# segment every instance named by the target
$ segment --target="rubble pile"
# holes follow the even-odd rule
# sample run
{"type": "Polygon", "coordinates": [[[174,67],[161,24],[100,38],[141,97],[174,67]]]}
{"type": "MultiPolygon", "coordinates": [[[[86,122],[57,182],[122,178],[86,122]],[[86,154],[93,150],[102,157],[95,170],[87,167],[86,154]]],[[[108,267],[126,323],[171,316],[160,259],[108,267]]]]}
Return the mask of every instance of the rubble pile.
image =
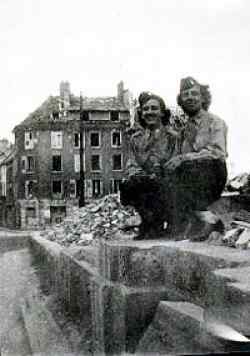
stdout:
{"type": "Polygon", "coordinates": [[[54,241],[64,246],[76,245],[83,246],[91,244],[98,239],[118,239],[127,235],[128,237],[133,238],[136,232],[137,228],[141,221],[138,213],[131,207],[125,207],[121,205],[118,195],[115,194],[96,200],[82,208],[75,207],[70,215],[69,215],[59,224],[53,225],[40,234],[49,240],[54,241]],[[122,231],[129,230],[126,234],[122,231]]]}
{"type": "MultiPolygon", "coordinates": [[[[93,245],[99,239],[114,240],[127,239],[133,239],[138,232],[138,227],[141,222],[141,218],[134,208],[129,206],[125,207],[121,205],[118,195],[113,194],[94,201],[82,208],[74,207],[71,213],[60,224],[52,225],[41,232],[41,236],[49,240],[54,241],[66,247],[73,246],[82,246],[93,245]]],[[[250,212],[242,209],[233,215],[228,223],[225,233],[214,231],[209,235],[207,242],[211,244],[227,246],[231,248],[250,249],[250,212]]]]}
{"type": "Polygon", "coordinates": [[[250,191],[250,173],[244,173],[237,176],[230,180],[229,181],[226,186],[226,190],[230,192],[249,193],[250,191]]]}
{"type": "Polygon", "coordinates": [[[243,227],[239,227],[229,230],[222,239],[223,243],[227,246],[236,248],[241,249],[250,249],[250,228],[241,226],[243,227]]]}
{"type": "Polygon", "coordinates": [[[231,223],[231,228],[221,237],[222,244],[230,247],[242,249],[250,249],[250,212],[242,209],[243,210],[241,210],[234,214],[233,220],[231,223]]]}

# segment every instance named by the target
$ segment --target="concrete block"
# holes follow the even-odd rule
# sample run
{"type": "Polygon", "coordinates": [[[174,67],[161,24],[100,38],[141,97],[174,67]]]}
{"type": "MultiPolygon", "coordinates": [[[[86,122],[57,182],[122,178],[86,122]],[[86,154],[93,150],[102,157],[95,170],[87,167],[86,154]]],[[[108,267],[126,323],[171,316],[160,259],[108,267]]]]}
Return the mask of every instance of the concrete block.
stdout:
{"type": "MultiPolygon", "coordinates": [[[[143,334],[154,318],[160,300],[194,302],[201,307],[209,307],[214,306],[222,308],[232,303],[236,305],[242,303],[247,306],[249,295],[247,289],[250,284],[247,279],[245,283],[225,274],[226,269],[234,270],[237,277],[240,272],[239,268],[250,268],[250,250],[239,250],[218,246],[212,246],[205,243],[192,243],[188,241],[108,241],[100,243],[97,262],[93,263],[94,254],[88,259],[85,252],[83,260],[77,262],[72,251],[65,249],[53,242],[34,237],[31,242],[31,247],[44,269],[43,276],[49,287],[49,291],[57,294],[58,300],[63,302],[65,311],[69,313],[84,326],[88,325],[92,332],[92,347],[94,354],[104,354],[117,355],[126,352],[134,352],[143,334]],[[235,283],[241,283],[240,289],[235,283]]],[[[169,327],[170,332],[172,322],[175,318],[170,318],[169,327]]],[[[210,340],[205,332],[204,340],[210,340]]]]}
{"type": "Polygon", "coordinates": [[[187,241],[139,241],[141,242],[132,241],[108,242],[100,244],[99,257],[99,273],[105,278],[113,282],[123,284],[130,287],[153,288],[163,286],[168,290],[174,290],[183,296],[183,300],[188,301],[193,301],[202,306],[227,303],[230,299],[230,287],[224,277],[213,273],[214,270],[229,267],[249,265],[250,257],[250,251],[239,251],[221,246],[212,246],[205,243],[194,243],[187,241]]]}
{"type": "Polygon", "coordinates": [[[79,321],[83,325],[88,326],[91,321],[91,295],[90,288],[92,279],[96,276],[94,271],[91,266],[84,262],[80,262],[74,259],[69,255],[65,252],[62,252],[60,258],[61,288],[61,292],[57,295],[63,297],[64,306],[67,311],[74,319],[79,321]]]}
{"type": "Polygon", "coordinates": [[[205,310],[204,315],[205,320],[209,320],[216,321],[218,325],[226,325],[232,328],[243,335],[249,337],[250,333],[250,303],[246,304],[226,304],[222,306],[211,306],[205,310]]]}
{"type": "Polygon", "coordinates": [[[74,356],[71,348],[68,342],[58,326],[55,322],[49,310],[42,305],[38,297],[32,296],[27,296],[23,302],[22,307],[22,315],[29,340],[30,346],[31,346],[32,354],[47,355],[45,356],[65,355],[74,356]]]}
{"type": "Polygon", "coordinates": [[[239,265],[250,265],[250,251],[236,251],[227,247],[210,245],[206,243],[196,243],[185,240],[184,241],[144,240],[146,241],[111,241],[101,242],[99,248],[99,262],[98,271],[103,277],[111,281],[122,283],[129,286],[136,286],[140,283],[145,286],[159,283],[159,285],[164,284],[162,273],[162,268],[166,269],[166,262],[170,270],[172,264],[178,265],[181,260],[183,266],[187,263],[192,263],[193,257],[201,264],[205,264],[211,271],[217,268],[230,267],[239,265]],[[173,263],[177,257],[179,263],[173,263]]]}
{"type": "Polygon", "coordinates": [[[207,332],[203,327],[203,316],[204,310],[200,307],[190,303],[180,302],[160,302],[153,321],[141,339],[135,353],[142,354],[169,354],[173,355],[182,354],[188,354],[224,351],[224,345],[212,335],[207,332]]]}
{"type": "Polygon", "coordinates": [[[243,249],[247,249],[249,245],[250,239],[250,229],[245,229],[240,235],[238,240],[237,240],[235,244],[236,248],[243,249]]]}
{"type": "Polygon", "coordinates": [[[125,310],[126,290],[125,290],[119,286],[116,286],[104,280],[92,279],[90,288],[91,294],[91,304],[92,326],[92,333],[93,353],[97,355],[103,354],[112,355],[119,355],[125,351],[125,337],[126,333],[125,320],[125,310]]]}
{"type": "Polygon", "coordinates": [[[215,270],[214,273],[215,275],[220,277],[227,281],[228,286],[238,290],[241,295],[241,299],[237,298],[234,302],[241,302],[245,301],[250,302],[250,266],[245,266],[247,267],[226,268],[215,270]]]}
{"type": "Polygon", "coordinates": [[[32,237],[30,238],[29,243],[34,259],[34,262],[37,267],[37,271],[40,277],[41,287],[44,293],[52,293],[56,292],[60,283],[58,277],[59,273],[58,273],[60,266],[60,255],[63,250],[63,248],[57,244],[40,237],[38,233],[34,233],[32,237]]]}

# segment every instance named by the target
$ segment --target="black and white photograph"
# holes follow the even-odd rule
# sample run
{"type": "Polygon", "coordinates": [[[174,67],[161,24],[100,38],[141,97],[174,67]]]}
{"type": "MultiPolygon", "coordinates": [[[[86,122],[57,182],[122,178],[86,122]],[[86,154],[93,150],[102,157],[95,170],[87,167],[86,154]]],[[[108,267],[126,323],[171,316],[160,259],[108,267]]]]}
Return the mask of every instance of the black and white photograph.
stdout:
{"type": "Polygon", "coordinates": [[[0,141],[0,356],[113,356],[234,355],[250,353],[250,93],[250,2],[246,0],[70,0],[0,0],[0,92],[2,99],[0,141]]]}

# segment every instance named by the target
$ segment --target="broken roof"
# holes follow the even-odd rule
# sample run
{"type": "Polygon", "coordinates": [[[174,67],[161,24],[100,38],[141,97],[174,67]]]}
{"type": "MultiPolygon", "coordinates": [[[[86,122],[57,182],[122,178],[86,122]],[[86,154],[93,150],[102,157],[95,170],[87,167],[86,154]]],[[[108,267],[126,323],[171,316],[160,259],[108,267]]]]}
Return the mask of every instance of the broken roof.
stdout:
{"type": "Polygon", "coordinates": [[[7,163],[15,157],[15,155],[16,151],[14,146],[12,146],[8,148],[5,152],[1,152],[0,155],[0,165],[5,164],[7,163]]]}
{"type": "MultiPolygon", "coordinates": [[[[42,122],[47,122],[54,121],[53,113],[57,113],[65,111],[62,106],[63,99],[59,96],[49,96],[47,100],[44,101],[42,105],[33,112],[24,120],[18,125],[14,127],[14,132],[18,127],[23,126],[28,127],[35,123],[42,122]]],[[[129,109],[116,97],[82,97],[82,110],[93,111],[128,111],[129,109]]],[[[67,111],[70,112],[80,111],[80,98],[74,95],[70,95],[70,104],[68,108],[67,106],[67,111]]],[[[68,116],[60,115],[60,121],[68,121],[68,116]]]]}

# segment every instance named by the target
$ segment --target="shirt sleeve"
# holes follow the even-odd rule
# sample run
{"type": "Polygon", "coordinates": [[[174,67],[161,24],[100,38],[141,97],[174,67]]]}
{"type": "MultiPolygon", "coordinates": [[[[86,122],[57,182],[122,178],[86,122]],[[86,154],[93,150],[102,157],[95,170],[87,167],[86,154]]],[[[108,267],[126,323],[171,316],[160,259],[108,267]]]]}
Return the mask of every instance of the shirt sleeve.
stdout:
{"type": "Polygon", "coordinates": [[[129,157],[126,164],[126,175],[129,176],[130,176],[142,173],[143,171],[142,167],[139,164],[136,158],[136,152],[138,148],[136,146],[135,139],[134,141],[133,136],[130,141],[129,148],[129,157]]]}
{"type": "Polygon", "coordinates": [[[225,159],[227,156],[227,127],[223,120],[217,119],[212,122],[212,123],[210,127],[209,139],[206,145],[200,148],[199,153],[201,154],[210,153],[216,158],[221,158],[225,159]]]}

